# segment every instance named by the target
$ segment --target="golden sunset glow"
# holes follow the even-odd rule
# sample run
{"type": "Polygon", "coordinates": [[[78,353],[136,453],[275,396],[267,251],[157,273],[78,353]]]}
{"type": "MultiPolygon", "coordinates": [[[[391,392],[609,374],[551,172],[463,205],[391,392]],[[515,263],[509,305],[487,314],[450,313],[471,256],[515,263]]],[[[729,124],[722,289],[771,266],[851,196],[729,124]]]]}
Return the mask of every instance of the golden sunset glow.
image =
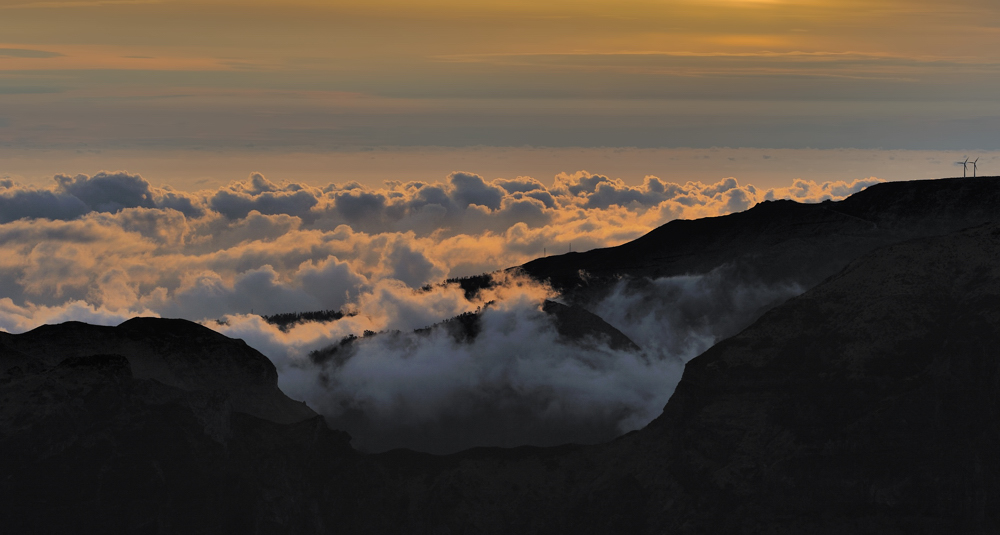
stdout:
{"type": "MultiPolygon", "coordinates": [[[[319,154],[383,147],[629,147],[655,149],[730,147],[960,150],[981,145],[990,118],[1000,115],[1000,10],[984,0],[932,1],[723,0],[525,1],[335,1],[133,0],[1,1],[0,6],[0,156],[12,164],[3,172],[43,184],[56,172],[71,171],[58,162],[81,161],[81,154],[118,154],[100,167],[113,168],[140,155],[186,153],[185,160],[267,161],[262,151],[274,153],[276,161],[291,161],[290,154],[319,154]],[[36,158],[37,165],[24,167],[31,151],[64,151],[36,158]]],[[[435,177],[439,179],[455,165],[441,160],[435,177]]],[[[535,168],[515,165],[504,173],[533,173],[535,168]]],[[[220,178],[207,170],[184,180],[220,178]]],[[[257,168],[243,167],[226,180],[238,179],[257,168]]],[[[320,156],[305,176],[321,175],[320,156]]],[[[560,172],[581,169],[567,160],[560,172]]],[[[400,159],[399,174],[411,174],[400,159]]]]}
{"type": "MultiPolygon", "coordinates": [[[[945,6],[926,2],[840,2],[761,0],[704,0],[700,1],[562,2],[225,2],[5,2],[5,33],[9,49],[62,53],[60,45],[101,45],[121,47],[124,56],[156,58],[162,55],[192,58],[192,52],[208,61],[241,60],[245,67],[279,67],[289,70],[315,70],[359,63],[361,58],[394,64],[406,59],[451,54],[545,54],[649,52],[675,53],[805,52],[885,54],[902,57],[968,58],[996,56],[995,48],[973,45],[976,38],[994,36],[995,12],[984,4],[970,0],[945,6]]],[[[5,70],[31,63],[32,68],[72,69],[72,63],[22,57],[5,70]]],[[[115,68],[144,69],[143,61],[115,68]]]]}
{"type": "MultiPolygon", "coordinates": [[[[627,244],[679,219],[693,220],[761,210],[721,221],[754,221],[798,203],[839,201],[886,181],[997,174],[1000,168],[1000,7],[995,0],[261,0],[0,0],[0,331],[15,333],[69,320],[115,326],[135,316],[183,318],[246,342],[275,364],[279,386],[329,419],[372,423],[385,436],[348,430],[364,448],[413,447],[398,436],[432,440],[439,423],[467,433],[465,421],[487,426],[497,414],[519,421],[538,445],[604,441],[647,424],[660,413],[688,361],[807,287],[837,263],[810,250],[811,219],[788,241],[760,251],[740,248],[729,261],[709,229],[682,236],[700,222],[674,224],[654,253],[628,254],[628,273],[577,262],[579,252],[627,244]],[[662,250],[706,237],[721,265],[691,257],[661,271],[662,250]],[[560,272],[585,288],[582,302],[554,276],[535,281],[516,267],[556,254],[560,272]],[[768,256],[773,250],[809,268],[809,275],[774,274],[739,259],[768,256]],[[559,311],[574,305],[587,315],[570,341],[557,325],[559,311]],[[551,423],[578,422],[588,435],[549,434],[551,423]],[[451,331],[471,317],[479,331],[460,340],[451,331]],[[486,410],[450,417],[470,399],[486,410]],[[265,316],[316,320],[279,322],[265,316]]],[[[857,252],[906,233],[904,225],[869,232],[867,220],[830,211],[829,242],[857,252]]],[[[832,205],[799,207],[822,215],[832,205]]]]}

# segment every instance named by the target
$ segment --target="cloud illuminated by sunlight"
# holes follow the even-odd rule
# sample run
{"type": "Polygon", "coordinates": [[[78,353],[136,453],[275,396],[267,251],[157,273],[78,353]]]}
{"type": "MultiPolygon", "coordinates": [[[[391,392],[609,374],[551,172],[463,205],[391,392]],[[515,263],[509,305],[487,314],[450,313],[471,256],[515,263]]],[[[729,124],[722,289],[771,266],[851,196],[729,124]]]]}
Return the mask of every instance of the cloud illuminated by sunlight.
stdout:
{"type": "MultiPolygon", "coordinates": [[[[805,203],[845,197],[879,180],[875,179],[821,183],[799,180],[787,188],[760,189],[729,178],[713,184],[671,183],[649,175],[641,186],[629,186],[620,179],[584,172],[558,174],[550,185],[530,177],[488,180],[472,173],[453,172],[444,182],[388,182],[380,189],[352,183],[317,186],[272,182],[259,173],[217,189],[191,193],[153,187],[141,176],[123,172],[57,177],[48,189],[20,185],[9,179],[0,180],[0,278],[10,317],[0,320],[0,328],[19,330],[60,315],[63,308],[84,311],[86,315],[147,313],[201,320],[255,310],[262,314],[358,306],[369,295],[405,292],[452,277],[479,274],[517,265],[544,254],[616,245],[635,238],[672,219],[712,216],[745,210],[760,200],[789,197],[805,203]]],[[[441,319],[464,311],[451,304],[441,314],[441,319]]]]}

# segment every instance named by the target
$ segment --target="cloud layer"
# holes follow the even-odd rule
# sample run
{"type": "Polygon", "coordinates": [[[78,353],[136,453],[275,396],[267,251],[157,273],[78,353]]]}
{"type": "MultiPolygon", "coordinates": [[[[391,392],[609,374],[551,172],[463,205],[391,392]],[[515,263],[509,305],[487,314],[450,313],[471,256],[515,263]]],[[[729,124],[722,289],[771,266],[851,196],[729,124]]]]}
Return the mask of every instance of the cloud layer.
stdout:
{"type": "Polygon", "coordinates": [[[446,286],[423,292],[386,288],[379,297],[361,305],[361,314],[328,324],[303,324],[284,333],[252,316],[232,317],[222,332],[247,338],[249,344],[268,349],[282,371],[282,389],[305,400],[328,418],[329,423],[354,435],[354,446],[375,452],[404,446],[440,454],[477,446],[555,445],[569,442],[598,443],[643,426],[658,415],[680,379],[684,363],[752,322],[764,310],[804,290],[795,284],[766,284],[744,278],[724,265],[708,274],[633,281],[624,280],[602,297],[585,305],[640,344],[640,351],[609,347],[607,340],[562,338],[553,318],[541,310],[542,299],[554,297],[550,287],[504,274],[498,285],[467,303],[455,286],[446,286]],[[391,331],[355,339],[318,358],[304,358],[309,350],[319,349],[335,329],[340,334],[362,331],[371,315],[403,328],[421,324],[414,312],[430,309],[440,312],[463,310],[473,305],[481,310],[475,336],[457,336],[443,325],[425,332],[391,331]]]}
{"type": "Polygon", "coordinates": [[[807,202],[844,197],[878,180],[872,179],[820,184],[799,180],[788,188],[762,191],[729,178],[714,184],[672,184],[651,176],[640,186],[630,186],[620,180],[584,172],[557,175],[549,186],[530,176],[488,181],[472,173],[455,172],[442,182],[390,182],[377,190],[350,183],[318,187],[292,183],[277,184],[258,174],[216,190],[193,193],[154,187],[137,174],[101,172],[95,175],[56,176],[49,188],[23,187],[8,179],[0,181],[0,295],[25,316],[0,318],[0,329],[23,330],[39,324],[31,318],[33,307],[57,307],[76,302],[114,314],[149,312],[198,320],[254,311],[262,314],[340,308],[389,280],[415,288],[451,277],[471,275],[509,267],[541,255],[613,245],[633,239],[671,219],[713,216],[746,209],[759,200],[785,197],[807,202]]]}
{"type": "Polygon", "coordinates": [[[187,192],[153,186],[137,174],[101,172],[95,175],[56,176],[49,188],[33,188],[0,179],[0,329],[17,333],[45,323],[76,320],[114,325],[133,315],[157,315],[202,321],[229,335],[243,338],[278,364],[283,388],[362,436],[359,441],[374,449],[416,443],[419,436],[435,437],[424,447],[441,450],[443,443],[468,445],[601,440],[646,423],[662,406],[684,362],[775,299],[794,294],[797,288],[764,287],[717,273],[696,278],[629,282],[590,307],[644,347],[640,355],[595,346],[584,352],[561,341],[540,306],[551,290],[523,282],[506,281],[491,293],[469,302],[457,285],[433,285],[449,277],[472,275],[514,266],[541,255],[621,244],[673,219],[714,216],[747,209],[761,199],[788,198],[806,202],[843,198],[878,179],[818,184],[799,180],[787,188],[762,191],[729,178],[714,184],[672,184],[651,176],[638,186],[587,172],[557,175],[550,185],[530,177],[488,180],[472,173],[454,172],[442,182],[389,182],[377,190],[353,183],[319,186],[273,182],[258,173],[217,190],[187,192]],[[440,330],[417,336],[410,332],[482,306],[494,302],[482,315],[482,334],[474,341],[459,344],[440,330]],[[336,369],[309,363],[308,352],[367,331],[401,331],[357,343],[356,355],[336,369]],[[356,313],[333,323],[304,323],[284,333],[260,319],[259,314],[340,309],[356,313]],[[501,438],[480,421],[507,421],[501,438]],[[712,317],[707,327],[692,321],[712,317]]]}

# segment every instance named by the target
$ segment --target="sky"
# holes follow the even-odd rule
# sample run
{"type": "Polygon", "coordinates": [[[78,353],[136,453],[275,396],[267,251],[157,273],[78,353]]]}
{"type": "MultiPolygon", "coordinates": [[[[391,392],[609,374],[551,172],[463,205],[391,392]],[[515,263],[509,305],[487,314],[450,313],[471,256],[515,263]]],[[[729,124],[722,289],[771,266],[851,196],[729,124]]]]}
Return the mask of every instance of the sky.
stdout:
{"type": "Polygon", "coordinates": [[[540,303],[560,297],[542,283],[503,278],[492,294],[470,300],[443,279],[502,270],[546,254],[618,245],[676,218],[719,217],[779,197],[805,202],[840,199],[880,181],[962,176],[962,159],[978,159],[978,175],[1000,173],[1000,5],[988,0],[777,0],[459,1],[0,0],[0,329],[19,333],[45,323],[76,320],[113,325],[135,315],[184,317],[246,340],[277,364],[282,388],[356,435],[356,443],[373,450],[406,445],[445,453],[461,446],[601,441],[645,424],[661,410],[687,361],[752,319],[757,310],[805,290],[790,282],[766,287],[723,270],[620,287],[590,307],[642,346],[638,355],[595,344],[581,349],[562,341],[540,303]],[[422,338],[412,332],[459,314],[484,309],[482,339],[460,344],[438,331],[422,338]],[[331,308],[353,313],[341,321],[278,330],[259,315],[331,308]],[[350,358],[334,367],[309,359],[310,352],[368,330],[397,334],[362,340],[350,358]],[[504,420],[502,438],[480,423],[504,420]]]}
{"type": "Polygon", "coordinates": [[[989,1],[670,0],[483,2],[308,1],[0,0],[0,174],[41,184],[56,174],[127,170],[175,187],[220,186],[258,171],[277,179],[319,183],[351,179],[375,186],[388,177],[441,181],[450,171],[463,170],[493,178],[526,175],[549,181],[559,172],[587,171],[615,175],[637,186],[648,173],[675,181],[713,181],[730,176],[771,187],[787,186],[795,177],[819,181],[875,176],[929,178],[954,169],[897,168],[883,151],[946,151],[912,158],[953,160],[997,150],[1000,7],[989,1]],[[824,162],[820,169],[780,167],[759,157],[750,170],[721,165],[695,168],[671,165],[672,149],[867,149],[849,162],[879,161],[879,165],[848,165],[834,155],[806,157],[824,162]],[[638,169],[633,156],[606,150],[603,162],[576,156],[577,148],[646,149],[648,157],[638,169]],[[365,154],[384,156],[376,166],[365,165],[365,154]]]}

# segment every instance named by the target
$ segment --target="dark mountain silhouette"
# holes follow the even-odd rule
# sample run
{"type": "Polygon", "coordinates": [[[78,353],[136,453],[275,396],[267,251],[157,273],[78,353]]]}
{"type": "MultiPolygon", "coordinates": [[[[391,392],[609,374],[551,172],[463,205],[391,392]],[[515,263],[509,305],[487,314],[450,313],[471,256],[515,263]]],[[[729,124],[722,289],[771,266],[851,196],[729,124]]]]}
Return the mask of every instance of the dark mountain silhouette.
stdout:
{"type": "Polygon", "coordinates": [[[575,305],[568,305],[549,300],[545,300],[542,310],[555,318],[556,327],[561,337],[569,343],[584,344],[591,344],[602,343],[615,350],[640,351],[639,346],[620,331],[606,322],[597,315],[575,305]]]}
{"type": "Polygon", "coordinates": [[[996,176],[971,179],[948,179],[876,184],[841,201],[806,204],[785,200],[763,202],[744,212],[695,220],[674,220],[633,241],[620,246],[539,258],[518,268],[540,280],[547,280],[565,294],[603,288],[620,277],[659,277],[708,272],[724,264],[735,264],[741,276],[749,280],[795,282],[810,287],[839,271],[852,260],[878,247],[918,237],[944,234],[995,220],[1000,201],[1000,180],[996,176]]]}
{"type": "MultiPolygon", "coordinates": [[[[734,265],[733,274],[751,282],[796,282],[808,288],[837,272],[852,260],[878,247],[919,237],[939,235],[993,221],[1000,202],[1000,177],[978,177],[879,183],[841,201],[805,204],[789,200],[765,201],[743,212],[694,220],[673,220],[637,239],[620,246],[542,257],[507,270],[523,272],[538,280],[549,282],[573,304],[586,306],[621,278],[642,279],[708,272],[723,265],[734,265]]],[[[312,311],[264,316],[265,320],[284,329],[305,321],[334,321],[344,315],[338,311],[312,311]]],[[[459,284],[468,299],[496,283],[490,273],[449,279],[445,283],[459,284]]]]}
{"type": "MultiPolygon", "coordinates": [[[[600,302],[623,283],[634,293],[647,292],[650,281],[662,277],[705,274],[724,268],[726,283],[734,287],[757,287],[778,284],[809,288],[844,268],[849,262],[876,248],[915,238],[945,234],[995,220],[1000,202],[1000,177],[981,177],[880,183],[842,200],[807,205],[788,200],[765,201],[744,212],[695,220],[674,220],[635,240],[616,247],[544,257],[510,269],[552,284],[567,304],[601,315],[600,302]]],[[[720,338],[734,335],[780,301],[765,304],[756,314],[719,324],[713,316],[705,320],[717,325],[720,338]]],[[[460,285],[468,298],[496,283],[490,275],[482,275],[449,280],[460,285]]]]}
{"type": "Polygon", "coordinates": [[[692,360],[662,415],[645,428],[604,445],[571,449],[475,450],[442,458],[392,451],[378,457],[401,483],[429,479],[430,484],[409,485],[413,532],[535,533],[997,533],[1000,522],[995,506],[1000,498],[1000,431],[995,424],[1000,402],[1000,226],[990,225],[951,235],[908,242],[880,249],[851,264],[836,277],[768,312],[754,325],[692,360]]]}
{"type": "MultiPolygon", "coordinates": [[[[639,346],[620,331],[606,322],[598,316],[576,305],[567,305],[546,299],[542,305],[542,309],[551,319],[562,341],[566,343],[586,346],[602,343],[615,350],[640,351],[639,346]]],[[[481,320],[484,309],[459,315],[425,328],[414,330],[417,335],[430,335],[438,330],[444,330],[457,343],[469,343],[475,340],[481,330],[481,320]]],[[[362,336],[350,335],[331,345],[312,351],[309,356],[314,363],[324,363],[332,361],[344,362],[352,357],[358,344],[377,336],[398,336],[398,331],[377,333],[367,330],[362,336]]]]}
{"type": "MultiPolygon", "coordinates": [[[[765,201],[746,211],[718,217],[671,221],[639,238],[619,246],[539,258],[508,270],[522,272],[536,279],[551,283],[569,305],[589,309],[621,279],[640,281],[644,279],[706,273],[722,266],[731,266],[727,276],[743,283],[794,283],[809,288],[844,268],[850,261],[879,247],[919,237],[945,234],[995,220],[1000,200],[1000,176],[878,183],[841,201],[805,204],[787,200],[765,201]]],[[[339,319],[335,311],[320,311],[269,316],[265,319],[286,329],[297,322],[339,319]]],[[[446,280],[459,285],[468,299],[496,283],[491,275],[484,274],[446,280]]]]}
{"type": "Polygon", "coordinates": [[[152,379],[164,385],[186,391],[223,393],[234,410],[279,423],[292,423],[316,417],[316,413],[303,403],[291,400],[277,388],[277,373],[273,364],[264,356],[241,341],[235,341],[209,329],[187,321],[146,318],[134,318],[116,327],[102,327],[72,321],[56,326],[46,325],[20,335],[0,334],[0,347],[9,357],[0,362],[0,369],[18,368],[22,371],[38,371],[53,367],[68,358],[99,354],[120,355],[127,359],[132,376],[138,379],[152,379]]]}
{"type": "Polygon", "coordinates": [[[22,335],[0,335],[0,524],[7,533],[315,533],[340,528],[353,532],[395,525],[390,517],[378,518],[397,506],[393,490],[383,487],[372,463],[352,450],[346,433],[329,429],[322,418],[277,390],[275,367],[260,353],[197,324],[181,320],[137,318],[111,329],[72,322],[40,328],[22,335]]]}
{"type": "Polygon", "coordinates": [[[8,532],[136,533],[837,533],[1000,533],[1000,455],[1000,234],[1000,224],[980,224],[1000,214],[1000,182],[996,178],[887,184],[873,187],[845,201],[807,206],[783,202],[766,203],[743,214],[667,225],[623,248],[567,255],[524,267],[532,274],[585,294],[588,281],[689,272],[735,262],[754,277],[793,276],[822,283],[765,313],[755,323],[692,360],[662,415],[645,428],[603,445],[548,448],[479,448],[444,457],[399,450],[370,456],[352,451],[347,435],[333,431],[277,390],[273,366],[243,343],[181,320],[137,319],[111,329],[70,323],[0,337],[0,521],[8,532]]]}

